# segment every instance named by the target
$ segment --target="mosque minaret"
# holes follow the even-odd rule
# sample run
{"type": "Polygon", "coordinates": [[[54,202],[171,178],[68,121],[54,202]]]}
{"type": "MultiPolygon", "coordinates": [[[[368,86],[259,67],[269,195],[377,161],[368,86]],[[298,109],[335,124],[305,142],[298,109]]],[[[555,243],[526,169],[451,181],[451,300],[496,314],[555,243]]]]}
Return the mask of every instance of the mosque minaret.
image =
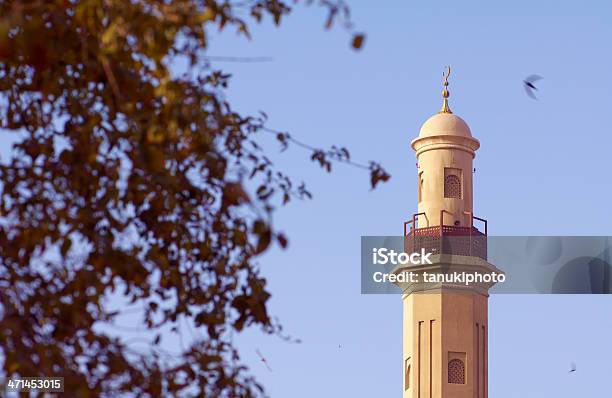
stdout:
{"type": "MultiPolygon", "coordinates": [[[[441,110],[426,121],[411,144],[417,157],[418,211],[404,225],[404,243],[406,251],[424,247],[433,253],[433,264],[410,266],[411,273],[447,273],[451,272],[482,273],[502,273],[487,261],[487,221],[475,216],[473,206],[473,159],[481,144],[472,134],[466,122],[451,111],[449,104],[448,78],[450,73],[450,67],[444,77],[443,102],[441,110]]],[[[468,286],[458,283],[441,282],[432,284],[407,283],[399,285],[403,288],[403,398],[488,398],[488,292],[494,283],[475,283],[468,286]]],[[[400,266],[396,272],[407,269],[400,266]]]]}

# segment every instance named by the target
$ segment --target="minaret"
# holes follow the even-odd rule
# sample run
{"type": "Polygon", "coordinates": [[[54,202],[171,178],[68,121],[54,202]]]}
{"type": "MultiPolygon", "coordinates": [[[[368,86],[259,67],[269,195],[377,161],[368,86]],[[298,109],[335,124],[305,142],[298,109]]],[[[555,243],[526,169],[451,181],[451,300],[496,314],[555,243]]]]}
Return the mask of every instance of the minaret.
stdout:
{"type": "MultiPolygon", "coordinates": [[[[486,220],[475,217],[473,213],[473,160],[480,143],[472,135],[470,129],[464,120],[452,113],[448,103],[450,66],[444,77],[443,103],[441,110],[424,123],[417,138],[412,141],[412,147],[416,152],[418,176],[418,212],[404,224],[404,237],[406,252],[419,250],[423,247],[432,252],[432,265],[400,266],[395,272],[408,271],[422,275],[426,273],[502,273],[486,261],[486,220]],[[474,219],[485,223],[482,231],[474,226],[474,219]]],[[[487,336],[488,332],[488,290],[494,283],[481,283],[469,284],[440,282],[435,284],[409,283],[399,284],[403,291],[403,398],[487,398],[488,382],[487,336]]]]}

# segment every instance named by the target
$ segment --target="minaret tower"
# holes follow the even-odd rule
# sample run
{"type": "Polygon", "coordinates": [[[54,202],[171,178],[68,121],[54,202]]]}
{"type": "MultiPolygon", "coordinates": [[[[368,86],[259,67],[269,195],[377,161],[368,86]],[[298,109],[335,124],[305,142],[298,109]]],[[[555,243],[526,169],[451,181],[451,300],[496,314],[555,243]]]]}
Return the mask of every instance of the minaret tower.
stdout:
{"type": "MultiPolygon", "coordinates": [[[[464,120],[452,113],[448,102],[450,66],[444,77],[443,103],[441,110],[423,123],[419,136],[410,143],[416,152],[418,177],[418,211],[404,226],[405,252],[418,251],[422,246],[433,253],[433,265],[401,266],[394,272],[407,270],[418,273],[502,273],[486,261],[486,221],[473,215],[473,160],[480,143],[472,135],[470,129],[464,120]],[[474,226],[474,220],[485,224],[481,231],[474,226]]],[[[468,285],[443,282],[433,284],[405,283],[400,285],[403,290],[403,398],[487,398],[488,380],[487,372],[488,292],[493,283],[477,283],[468,285]]]]}

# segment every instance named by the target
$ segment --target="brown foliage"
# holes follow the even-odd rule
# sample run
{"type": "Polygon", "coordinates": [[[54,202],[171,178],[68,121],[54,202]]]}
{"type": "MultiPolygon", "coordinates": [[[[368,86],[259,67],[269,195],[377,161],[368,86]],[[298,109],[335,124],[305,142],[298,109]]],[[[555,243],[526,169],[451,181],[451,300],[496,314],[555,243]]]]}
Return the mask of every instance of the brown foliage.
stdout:
{"type": "MultiPolygon", "coordinates": [[[[210,29],[232,29],[249,36],[248,24],[270,17],[278,25],[291,8],[280,0],[257,0],[237,3],[209,0],[64,0],[46,1],[0,1],[0,127],[21,134],[10,161],[0,166],[0,339],[6,375],[65,377],[65,390],[73,396],[117,396],[130,391],[135,396],[163,396],[250,397],[264,392],[247,372],[227,334],[257,324],[267,333],[280,333],[280,326],[270,318],[265,305],[270,296],[253,260],[275,241],[285,248],[288,240],[269,225],[274,200],[311,196],[303,185],[297,186],[267,159],[256,142],[256,135],[264,130],[265,116],[247,117],[235,113],[223,97],[230,76],[210,67],[206,52],[210,29]],[[129,302],[141,306],[143,326],[155,334],[142,351],[94,326],[101,324],[113,325],[120,312],[108,310],[104,300],[113,295],[123,295],[129,302]],[[180,334],[180,323],[186,319],[202,333],[181,354],[168,354],[160,346],[163,327],[180,334]],[[173,77],[169,68],[178,57],[189,60],[189,77],[173,77]],[[258,188],[250,194],[253,181],[258,188]]],[[[312,159],[329,171],[332,161],[351,163],[347,149],[320,150],[303,145],[284,133],[276,133],[284,146],[295,142],[312,150],[312,159]]],[[[329,11],[328,28],[337,19],[351,31],[347,8],[340,2],[321,1],[329,11]]],[[[369,165],[372,187],[389,176],[375,163],[369,165]]],[[[355,49],[363,46],[362,34],[351,39],[355,49]]]]}

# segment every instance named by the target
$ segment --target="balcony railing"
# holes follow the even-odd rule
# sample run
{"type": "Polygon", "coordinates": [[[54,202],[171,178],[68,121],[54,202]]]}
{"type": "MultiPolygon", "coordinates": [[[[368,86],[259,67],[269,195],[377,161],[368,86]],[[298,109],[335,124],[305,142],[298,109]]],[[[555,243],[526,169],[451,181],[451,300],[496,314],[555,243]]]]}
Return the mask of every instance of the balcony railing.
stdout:
{"type": "Polygon", "coordinates": [[[443,210],[440,219],[442,225],[422,228],[415,227],[417,223],[417,217],[424,213],[418,213],[413,215],[413,219],[404,223],[404,248],[407,253],[417,252],[423,249],[434,254],[446,254],[479,257],[487,261],[487,220],[480,218],[471,215],[471,226],[466,226],[444,225],[443,210]],[[484,233],[477,229],[473,224],[474,219],[484,222],[484,233]]]}

